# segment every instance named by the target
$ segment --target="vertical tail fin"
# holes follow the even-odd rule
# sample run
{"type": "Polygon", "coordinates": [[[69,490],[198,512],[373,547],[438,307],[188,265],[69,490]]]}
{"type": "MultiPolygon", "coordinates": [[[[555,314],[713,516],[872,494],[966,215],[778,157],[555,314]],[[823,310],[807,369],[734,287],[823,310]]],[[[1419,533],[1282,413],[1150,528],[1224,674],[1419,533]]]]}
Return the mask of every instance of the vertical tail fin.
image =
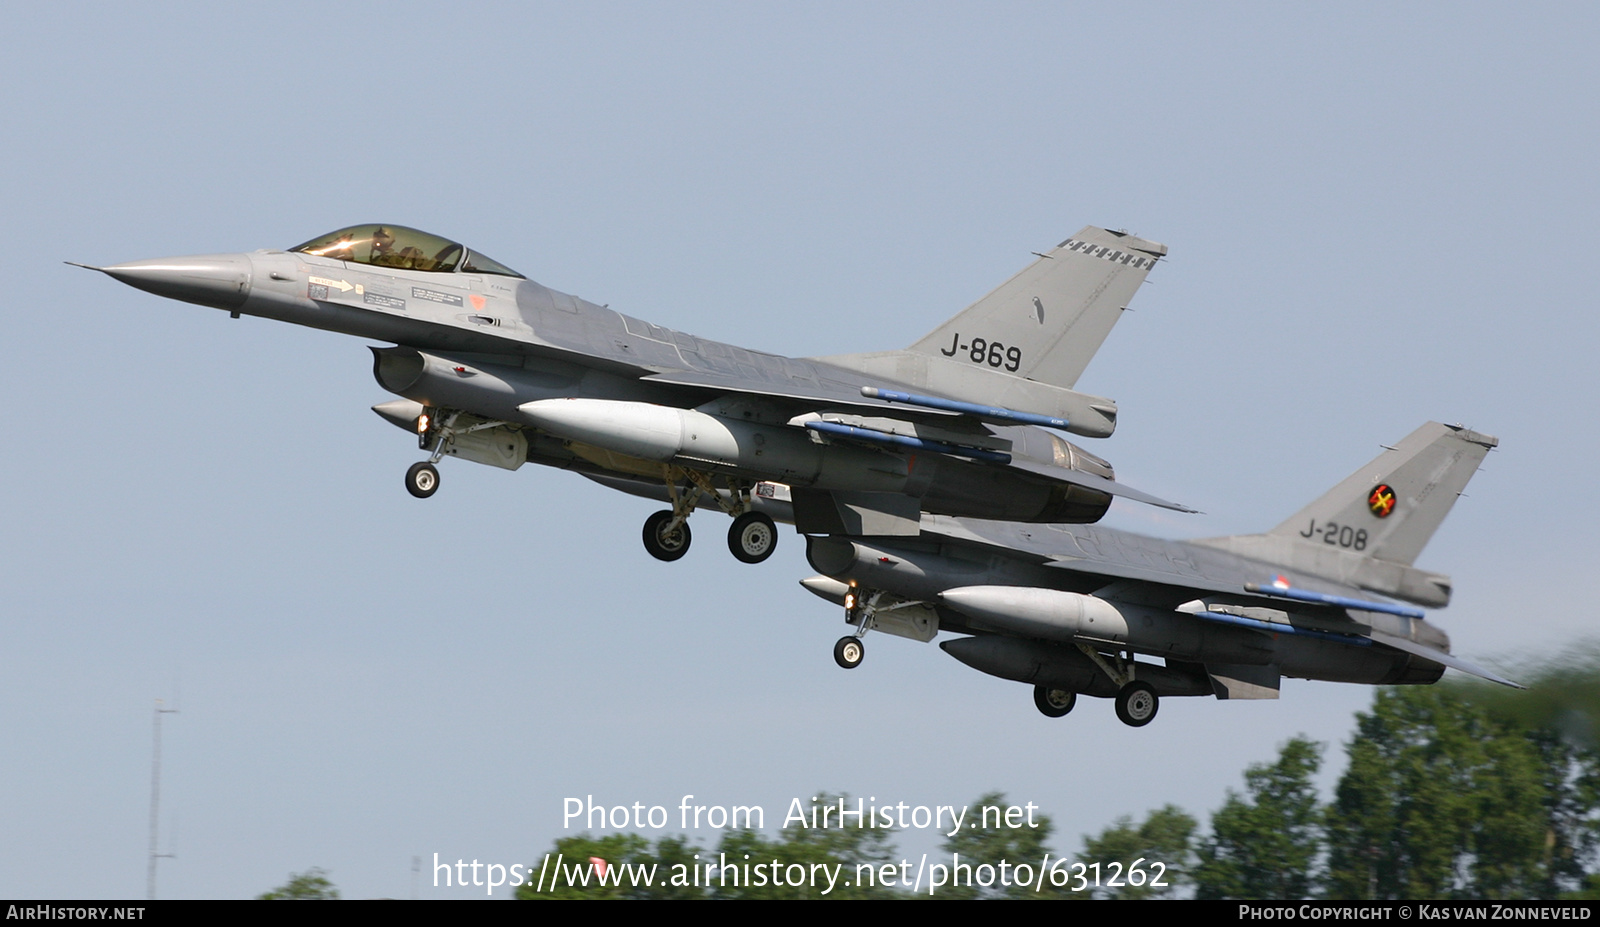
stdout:
{"type": "Polygon", "coordinates": [[[1362,553],[1369,557],[1406,565],[1413,564],[1491,448],[1497,446],[1498,439],[1462,428],[1429,422],[1272,530],[1269,534],[1362,553]]]}
{"type": "Polygon", "coordinates": [[[1166,246],[1122,233],[1087,227],[922,339],[905,350],[814,358],[829,364],[951,398],[1067,419],[1072,433],[1090,437],[1107,437],[1114,431],[1117,411],[1112,399],[1075,392],[1074,385],[1155,263],[1168,252],[1166,246]]]}
{"type": "Polygon", "coordinates": [[[1412,565],[1448,513],[1489,450],[1497,445],[1499,440],[1461,427],[1429,422],[1268,533],[1205,539],[1197,542],[1288,569],[1339,581],[1429,607],[1444,607],[1450,600],[1451,582],[1447,575],[1420,570],[1412,565]]]}
{"type": "Polygon", "coordinates": [[[1155,263],[1168,252],[1165,245],[1090,226],[1065,241],[909,348],[914,353],[957,359],[981,355],[983,363],[1025,378],[1067,388],[1072,388],[1155,263]],[[991,354],[1002,363],[990,363],[991,354]]]}

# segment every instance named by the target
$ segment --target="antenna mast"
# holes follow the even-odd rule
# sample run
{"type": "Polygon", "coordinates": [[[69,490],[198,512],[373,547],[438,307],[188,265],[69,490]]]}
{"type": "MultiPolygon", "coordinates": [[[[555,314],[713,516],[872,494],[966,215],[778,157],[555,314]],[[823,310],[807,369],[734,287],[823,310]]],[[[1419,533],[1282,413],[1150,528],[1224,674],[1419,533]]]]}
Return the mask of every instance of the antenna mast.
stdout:
{"type": "Polygon", "coordinates": [[[160,791],[161,747],[161,715],[168,713],[177,713],[179,709],[164,709],[162,700],[158,698],[155,702],[153,721],[153,753],[149,835],[149,852],[147,882],[147,900],[156,900],[156,884],[157,864],[158,858],[173,858],[173,854],[159,854],[158,849],[158,822],[160,791]]]}

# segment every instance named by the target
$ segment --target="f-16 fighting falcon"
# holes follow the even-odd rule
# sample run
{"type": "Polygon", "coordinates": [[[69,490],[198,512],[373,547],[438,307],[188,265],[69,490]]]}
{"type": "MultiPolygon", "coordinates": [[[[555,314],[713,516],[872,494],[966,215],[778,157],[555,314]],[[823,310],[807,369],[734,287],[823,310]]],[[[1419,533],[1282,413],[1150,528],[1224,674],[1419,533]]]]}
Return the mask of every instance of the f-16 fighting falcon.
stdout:
{"type": "Polygon", "coordinates": [[[388,342],[372,349],[376,380],[399,398],[373,407],[381,417],[415,434],[428,457],[409,468],[405,487],[422,499],[439,488],[438,462],[448,456],[513,470],[529,462],[569,469],[628,491],[666,496],[672,505],[644,523],[644,546],[661,561],[681,558],[690,545],[689,516],[697,506],[716,506],[733,517],[728,546],[738,559],[755,564],[771,556],[778,534],[762,497],[784,484],[788,513],[801,532],[915,537],[922,513],[1033,523],[1093,523],[1117,496],[1189,511],[1117,483],[1111,465],[1046,429],[1097,438],[1112,434],[1118,409],[1113,401],[1073,390],[1078,378],[1166,247],[1131,235],[1089,227],[1047,252],[994,291],[905,350],[796,360],[696,338],[551,289],[457,242],[402,226],[371,224],[340,229],[289,249],[138,261],[92,268],[142,290],[186,302],[388,342]]]}
{"type": "Polygon", "coordinates": [[[843,607],[856,631],[834,647],[838,664],[853,669],[865,654],[861,638],[870,628],[927,643],[942,629],[964,635],[940,643],[946,653],[981,672],[1033,685],[1035,705],[1048,717],[1070,713],[1079,694],[1113,698],[1119,719],[1139,727],[1155,718],[1161,696],[1213,695],[1223,699],[1277,698],[1282,676],[1370,684],[1432,684],[1450,667],[1506,685],[1517,685],[1450,654],[1449,639],[1417,606],[1445,607],[1451,595],[1450,577],[1411,566],[1497,439],[1456,426],[1428,423],[1266,534],[1172,542],[1089,525],[1034,525],[927,516],[918,538],[809,537],[807,558],[820,575],[801,581],[808,590],[843,607]]]}

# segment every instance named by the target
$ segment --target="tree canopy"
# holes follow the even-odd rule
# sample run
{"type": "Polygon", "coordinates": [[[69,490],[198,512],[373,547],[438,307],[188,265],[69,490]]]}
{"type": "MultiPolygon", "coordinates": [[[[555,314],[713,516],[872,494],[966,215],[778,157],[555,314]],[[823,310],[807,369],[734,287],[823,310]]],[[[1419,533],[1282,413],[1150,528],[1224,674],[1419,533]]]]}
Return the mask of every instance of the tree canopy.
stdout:
{"type": "Polygon", "coordinates": [[[258,896],[256,900],[340,900],[339,891],[327,877],[327,871],[319,867],[314,867],[301,873],[291,873],[287,882],[273,890],[258,896]]]}

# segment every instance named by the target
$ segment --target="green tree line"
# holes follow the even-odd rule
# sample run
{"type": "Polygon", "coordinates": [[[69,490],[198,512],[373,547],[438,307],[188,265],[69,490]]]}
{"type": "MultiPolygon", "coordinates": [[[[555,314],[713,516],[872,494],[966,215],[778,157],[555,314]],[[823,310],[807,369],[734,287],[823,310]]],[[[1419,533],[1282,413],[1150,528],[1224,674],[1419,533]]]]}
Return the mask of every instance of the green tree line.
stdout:
{"type": "MultiPolygon", "coordinates": [[[[1329,801],[1322,801],[1315,784],[1326,746],[1298,736],[1282,746],[1275,761],[1245,769],[1242,790],[1230,792],[1205,829],[1187,811],[1168,804],[1138,820],[1124,816],[1097,835],[1085,835],[1078,853],[1026,886],[996,878],[1000,863],[1037,865],[1047,857],[1053,825],[1048,816],[1036,817],[1039,827],[967,826],[945,841],[943,864],[957,855],[974,866],[990,865],[989,874],[946,883],[932,897],[961,898],[1446,899],[1600,897],[1600,756],[1592,720],[1600,716],[1600,661],[1538,673],[1527,692],[1470,684],[1379,689],[1345,748],[1347,764],[1329,801]],[[1163,864],[1162,885],[1153,884],[1155,862],[1163,864]]],[[[727,830],[711,848],[672,835],[652,842],[636,833],[558,838],[549,853],[569,861],[656,865],[656,884],[562,885],[552,891],[525,884],[519,898],[820,898],[906,897],[905,879],[857,880],[855,874],[899,862],[889,830],[837,826],[828,829],[789,827],[772,836],[749,830],[727,830]],[[728,883],[704,878],[707,862],[724,859],[842,867],[843,877],[824,897],[814,885],[728,883]],[[658,877],[679,866],[702,877],[675,885],[658,877]]],[[[990,792],[971,806],[1005,805],[1004,795],[990,792]]]]}

